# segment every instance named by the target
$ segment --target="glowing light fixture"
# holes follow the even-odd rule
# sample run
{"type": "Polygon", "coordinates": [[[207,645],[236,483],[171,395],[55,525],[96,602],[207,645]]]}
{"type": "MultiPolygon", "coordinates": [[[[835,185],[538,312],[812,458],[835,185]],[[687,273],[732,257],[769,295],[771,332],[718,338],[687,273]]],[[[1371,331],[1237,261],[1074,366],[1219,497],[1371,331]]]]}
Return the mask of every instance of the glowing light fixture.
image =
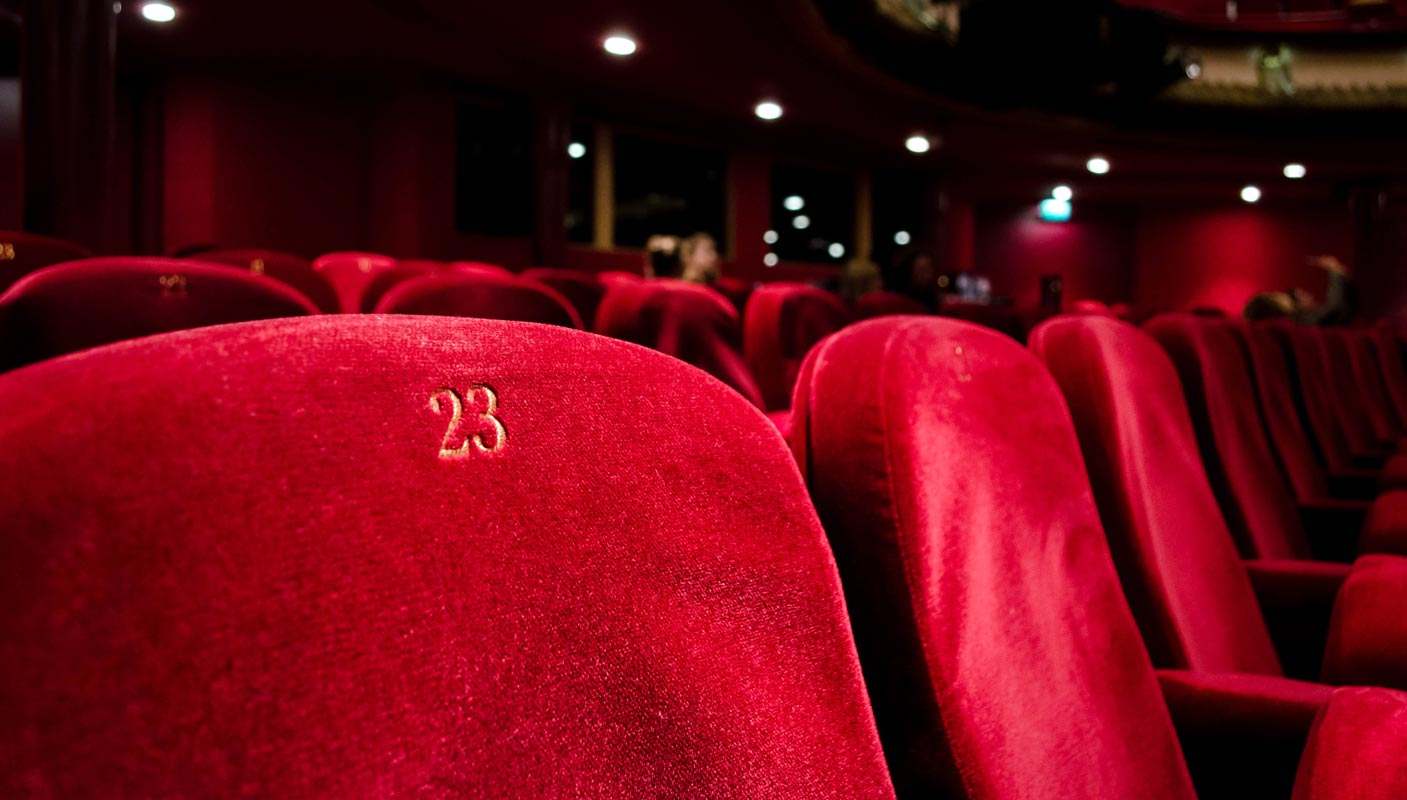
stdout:
{"type": "Polygon", "coordinates": [[[832,243],[828,248],[828,253],[832,258],[839,259],[845,255],[846,249],[842,243],[832,243]]]}
{"type": "Polygon", "coordinates": [[[1087,162],[1086,166],[1089,172],[1098,175],[1103,175],[1108,173],[1111,169],[1111,165],[1107,158],[1097,155],[1090,158],[1087,162]]]}
{"type": "Polygon", "coordinates": [[[784,198],[783,205],[786,210],[794,212],[802,210],[805,206],[805,200],[800,196],[796,195],[792,195],[784,198]]]}
{"type": "Polygon", "coordinates": [[[568,146],[567,151],[570,158],[575,159],[579,159],[585,156],[587,152],[587,149],[585,145],[579,142],[571,142],[568,146]]]}
{"type": "Polygon", "coordinates": [[[141,8],[141,12],[144,18],[150,21],[158,23],[167,23],[173,21],[176,16],[175,8],[168,4],[160,2],[151,2],[144,4],[141,8]]]}
{"type": "Polygon", "coordinates": [[[901,246],[905,246],[909,244],[911,240],[911,236],[909,232],[902,230],[895,232],[894,239],[895,244],[901,246]]]}
{"type": "Polygon", "coordinates": [[[908,137],[905,143],[907,149],[916,154],[928,153],[931,148],[931,140],[925,135],[920,133],[916,133],[908,137]]]}
{"type": "Polygon", "coordinates": [[[771,121],[779,119],[783,113],[783,109],[777,102],[770,100],[764,100],[756,105],[754,111],[755,115],[761,119],[771,121]]]}
{"type": "Polygon", "coordinates": [[[799,230],[804,230],[808,228],[810,224],[810,220],[808,216],[804,215],[798,215],[793,220],[793,226],[799,230]]]}
{"type": "Polygon", "coordinates": [[[1061,185],[1055,187],[1052,191],[1051,196],[1053,199],[1068,203],[1073,197],[1073,191],[1069,186],[1061,185]]]}
{"type": "Polygon", "coordinates": [[[1307,169],[1303,164],[1297,163],[1289,163],[1284,166],[1283,173],[1286,178],[1293,179],[1303,179],[1307,174],[1307,169]]]}
{"type": "Polygon", "coordinates": [[[1042,201],[1039,207],[1039,212],[1041,219],[1050,222],[1066,222],[1071,218],[1072,208],[1070,201],[1051,198],[1042,201]]]}
{"type": "Polygon", "coordinates": [[[634,54],[637,49],[637,42],[632,38],[622,34],[611,34],[603,42],[603,47],[606,52],[612,55],[620,57],[626,57],[634,54]]]}
{"type": "Polygon", "coordinates": [[[1248,203],[1256,203],[1261,199],[1262,193],[1260,189],[1253,185],[1246,185],[1241,191],[1240,195],[1243,200],[1248,203]]]}
{"type": "Polygon", "coordinates": [[[778,256],[774,253],[769,252],[764,257],[763,262],[768,267],[775,267],[779,262],[778,256]]]}
{"type": "Polygon", "coordinates": [[[777,243],[779,239],[779,234],[774,230],[769,230],[764,233],[764,243],[771,245],[777,243]]]}

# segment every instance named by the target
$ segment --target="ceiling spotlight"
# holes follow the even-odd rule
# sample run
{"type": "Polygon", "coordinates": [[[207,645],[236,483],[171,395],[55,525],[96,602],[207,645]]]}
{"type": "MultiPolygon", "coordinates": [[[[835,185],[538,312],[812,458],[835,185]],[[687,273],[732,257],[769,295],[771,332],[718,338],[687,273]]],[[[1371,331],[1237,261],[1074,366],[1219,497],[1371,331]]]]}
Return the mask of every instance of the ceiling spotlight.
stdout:
{"type": "Polygon", "coordinates": [[[755,107],[754,112],[757,117],[764,120],[770,121],[779,119],[783,113],[782,107],[775,101],[767,100],[758,103],[755,107]]]}
{"type": "Polygon", "coordinates": [[[1073,197],[1073,191],[1069,186],[1061,185],[1056,187],[1052,190],[1051,197],[1056,200],[1064,202],[1069,202],[1073,197]]]}
{"type": "Polygon", "coordinates": [[[1108,173],[1111,168],[1110,162],[1105,158],[1101,156],[1093,156],[1087,162],[1086,166],[1089,172],[1098,175],[1103,175],[1108,173]]]}
{"type": "Polygon", "coordinates": [[[173,21],[176,15],[175,8],[168,4],[160,2],[151,2],[144,4],[141,8],[141,12],[144,18],[150,21],[158,23],[165,23],[173,21]]]}
{"type": "Polygon", "coordinates": [[[1295,163],[1289,163],[1284,166],[1283,173],[1286,178],[1293,179],[1303,179],[1307,174],[1307,169],[1303,164],[1295,163]]]}
{"type": "Polygon", "coordinates": [[[909,232],[902,230],[895,232],[894,239],[895,244],[901,246],[905,246],[909,244],[911,240],[911,236],[909,232]]]}
{"type": "Polygon", "coordinates": [[[769,230],[764,233],[764,243],[771,245],[777,243],[779,239],[779,234],[774,230],[769,230]]]}
{"type": "Polygon", "coordinates": [[[1050,222],[1066,222],[1071,218],[1072,208],[1069,201],[1054,198],[1050,198],[1041,202],[1039,206],[1039,215],[1042,220],[1050,222]]]}
{"type": "Polygon", "coordinates": [[[775,267],[779,262],[778,256],[774,253],[769,252],[764,257],[763,262],[768,267],[775,267]]]}
{"type": "Polygon", "coordinates": [[[579,142],[571,142],[568,146],[567,151],[570,158],[575,159],[580,159],[586,155],[587,149],[585,145],[579,142]]]}
{"type": "Polygon", "coordinates": [[[607,37],[603,42],[603,47],[608,54],[621,57],[629,56],[635,53],[637,49],[637,42],[632,38],[622,34],[614,34],[607,37]]]}
{"type": "Polygon", "coordinates": [[[832,243],[828,248],[828,253],[832,258],[839,259],[845,255],[846,249],[842,243],[832,243]]]}
{"type": "Polygon", "coordinates": [[[798,215],[793,220],[793,225],[796,229],[801,230],[807,229],[810,224],[810,220],[808,216],[804,215],[798,215]]]}
{"type": "Polygon", "coordinates": [[[1248,203],[1255,203],[1261,199],[1262,193],[1260,189],[1253,185],[1248,185],[1242,189],[1240,195],[1243,200],[1248,203]]]}
{"type": "Polygon", "coordinates": [[[803,209],[805,205],[804,199],[797,195],[792,195],[784,198],[783,205],[786,210],[795,212],[803,209]]]}
{"type": "Polygon", "coordinates": [[[1190,61],[1184,65],[1184,72],[1188,80],[1196,80],[1201,77],[1203,70],[1200,62],[1194,61],[1190,61]]]}
{"type": "Polygon", "coordinates": [[[911,152],[918,154],[927,153],[931,148],[931,141],[927,136],[920,133],[915,133],[907,138],[905,144],[907,149],[911,152]]]}

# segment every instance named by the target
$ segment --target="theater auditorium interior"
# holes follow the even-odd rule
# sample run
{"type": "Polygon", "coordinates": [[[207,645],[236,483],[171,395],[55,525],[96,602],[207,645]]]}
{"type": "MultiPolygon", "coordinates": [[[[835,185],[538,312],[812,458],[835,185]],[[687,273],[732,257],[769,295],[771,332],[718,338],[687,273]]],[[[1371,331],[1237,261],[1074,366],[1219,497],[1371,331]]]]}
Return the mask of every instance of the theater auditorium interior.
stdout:
{"type": "Polygon", "coordinates": [[[1407,0],[547,0],[0,0],[0,797],[834,798],[1399,800],[1407,797],[1407,0]]]}

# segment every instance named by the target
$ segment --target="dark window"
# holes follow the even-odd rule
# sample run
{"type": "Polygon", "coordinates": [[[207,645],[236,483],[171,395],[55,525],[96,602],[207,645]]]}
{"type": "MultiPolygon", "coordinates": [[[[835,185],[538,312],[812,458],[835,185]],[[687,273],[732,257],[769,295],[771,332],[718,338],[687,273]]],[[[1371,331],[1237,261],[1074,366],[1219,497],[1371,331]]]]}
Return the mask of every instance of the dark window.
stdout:
{"type": "Polygon", "coordinates": [[[771,171],[771,190],[772,196],[771,229],[776,235],[776,241],[771,244],[772,252],[783,260],[817,262],[840,265],[852,257],[855,220],[855,184],[853,174],[781,164],[774,164],[771,171]]]}
{"type": "Polygon", "coordinates": [[[684,236],[698,232],[710,233],[717,241],[721,252],[726,250],[724,216],[726,159],[722,150],[686,145],[617,132],[614,137],[615,244],[624,247],[643,247],[652,234],[669,234],[684,236]]]}
{"type": "Polygon", "coordinates": [[[533,133],[532,117],[527,111],[510,107],[463,103],[457,108],[456,229],[461,232],[505,236],[528,236],[533,224],[533,164],[531,152],[533,133]]]}
{"type": "Polygon", "coordinates": [[[883,266],[892,263],[896,255],[918,242],[923,224],[926,176],[922,173],[911,171],[890,170],[874,172],[872,186],[873,210],[873,260],[883,266]]]}
{"type": "Polygon", "coordinates": [[[568,210],[565,222],[568,241],[582,243],[591,243],[594,239],[595,211],[595,149],[594,126],[587,124],[576,124],[571,127],[568,149],[569,162],[568,185],[568,210]]]}

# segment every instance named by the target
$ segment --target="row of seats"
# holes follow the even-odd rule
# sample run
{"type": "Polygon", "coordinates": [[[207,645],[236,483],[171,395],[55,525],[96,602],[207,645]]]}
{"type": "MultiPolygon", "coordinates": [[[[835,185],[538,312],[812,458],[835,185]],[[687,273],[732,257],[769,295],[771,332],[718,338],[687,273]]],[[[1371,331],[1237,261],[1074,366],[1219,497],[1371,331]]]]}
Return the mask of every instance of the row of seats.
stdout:
{"type": "MultiPolygon", "coordinates": [[[[901,316],[852,324],[818,342],[798,368],[789,443],[738,393],[671,357],[562,327],[432,317],[336,315],[205,328],[108,345],[0,377],[0,514],[8,521],[0,572],[6,657],[0,664],[0,786],[11,796],[210,795],[969,798],[1399,797],[1407,790],[1407,694],[1407,654],[1400,629],[1407,570],[1396,556],[1365,556],[1329,575],[1274,558],[1255,569],[1237,554],[1204,469],[1177,369],[1151,334],[1110,318],[1061,317],[1041,325],[1027,350],[1011,337],[958,320],[901,316]],[[1262,613],[1305,611],[1331,577],[1338,582],[1322,682],[1285,679],[1262,613]]],[[[1202,331],[1175,321],[1148,330],[1202,331]]]]}

